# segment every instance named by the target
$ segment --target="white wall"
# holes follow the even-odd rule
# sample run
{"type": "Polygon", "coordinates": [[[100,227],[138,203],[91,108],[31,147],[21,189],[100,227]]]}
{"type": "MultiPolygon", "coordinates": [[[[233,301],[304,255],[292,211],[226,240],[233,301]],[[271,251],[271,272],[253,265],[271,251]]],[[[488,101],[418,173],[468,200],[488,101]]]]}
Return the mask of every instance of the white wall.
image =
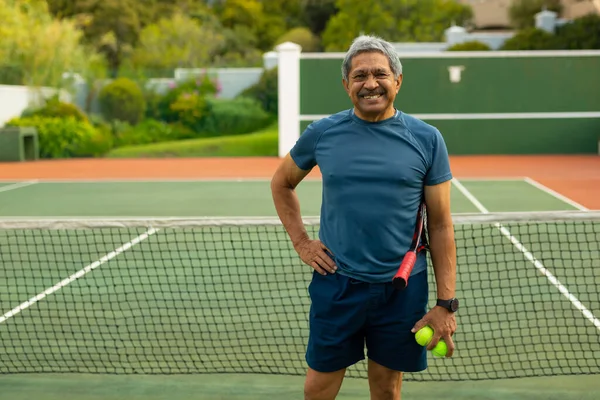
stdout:
{"type": "Polygon", "coordinates": [[[175,69],[174,74],[175,81],[180,81],[206,74],[217,79],[221,87],[220,98],[231,99],[235,97],[245,89],[253,85],[259,81],[265,69],[260,68],[194,68],[196,69],[181,68],[175,69]]]}
{"type": "MultiPolygon", "coordinates": [[[[24,86],[0,85],[0,127],[12,118],[20,116],[23,111],[29,107],[41,103],[42,100],[51,96],[56,93],[57,89],[44,87],[42,88],[29,88],[24,86]]],[[[62,90],[60,96],[63,101],[71,102],[71,98],[70,94],[62,90]]]]}

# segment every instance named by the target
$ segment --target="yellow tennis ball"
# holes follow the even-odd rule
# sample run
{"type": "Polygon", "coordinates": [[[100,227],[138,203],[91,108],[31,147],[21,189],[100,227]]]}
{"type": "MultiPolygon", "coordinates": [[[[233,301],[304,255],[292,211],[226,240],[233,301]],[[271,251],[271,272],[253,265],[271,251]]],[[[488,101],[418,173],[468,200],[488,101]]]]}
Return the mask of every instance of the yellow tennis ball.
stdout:
{"type": "Polygon", "coordinates": [[[426,326],[422,328],[415,334],[415,338],[418,344],[422,346],[426,346],[431,342],[434,332],[434,331],[430,326],[426,326]]]}
{"type": "Polygon", "coordinates": [[[436,345],[432,350],[432,354],[437,357],[445,357],[447,353],[447,346],[446,342],[442,339],[440,339],[436,345]]]}

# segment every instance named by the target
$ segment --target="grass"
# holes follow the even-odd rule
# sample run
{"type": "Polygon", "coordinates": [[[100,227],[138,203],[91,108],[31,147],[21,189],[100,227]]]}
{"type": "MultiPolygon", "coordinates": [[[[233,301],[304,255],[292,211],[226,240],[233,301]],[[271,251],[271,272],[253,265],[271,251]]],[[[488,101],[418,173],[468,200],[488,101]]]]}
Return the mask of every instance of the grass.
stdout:
{"type": "Polygon", "coordinates": [[[114,158],[157,157],[231,157],[240,156],[244,157],[259,156],[278,156],[278,124],[274,123],[266,128],[249,134],[195,139],[122,147],[115,149],[108,153],[105,157],[114,158]]]}

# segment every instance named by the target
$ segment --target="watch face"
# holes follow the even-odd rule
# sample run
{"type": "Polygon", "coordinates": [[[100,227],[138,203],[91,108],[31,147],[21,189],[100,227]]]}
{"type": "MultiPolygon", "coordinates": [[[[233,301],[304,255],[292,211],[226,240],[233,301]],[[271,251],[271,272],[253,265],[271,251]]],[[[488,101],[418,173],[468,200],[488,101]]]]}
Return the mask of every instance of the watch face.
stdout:
{"type": "Polygon", "coordinates": [[[450,305],[452,311],[455,312],[458,310],[459,304],[459,300],[457,299],[452,299],[450,305]]]}

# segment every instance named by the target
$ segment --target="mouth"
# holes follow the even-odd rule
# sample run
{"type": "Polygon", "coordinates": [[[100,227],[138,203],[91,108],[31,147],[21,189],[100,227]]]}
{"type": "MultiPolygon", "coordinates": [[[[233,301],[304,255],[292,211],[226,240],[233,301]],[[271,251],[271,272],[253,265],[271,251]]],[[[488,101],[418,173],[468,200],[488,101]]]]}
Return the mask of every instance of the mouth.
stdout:
{"type": "Polygon", "coordinates": [[[379,93],[375,94],[371,94],[359,95],[360,97],[365,99],[368,100],[375,100],[381,98],[383,95],[383,93],[379,93]]]}

